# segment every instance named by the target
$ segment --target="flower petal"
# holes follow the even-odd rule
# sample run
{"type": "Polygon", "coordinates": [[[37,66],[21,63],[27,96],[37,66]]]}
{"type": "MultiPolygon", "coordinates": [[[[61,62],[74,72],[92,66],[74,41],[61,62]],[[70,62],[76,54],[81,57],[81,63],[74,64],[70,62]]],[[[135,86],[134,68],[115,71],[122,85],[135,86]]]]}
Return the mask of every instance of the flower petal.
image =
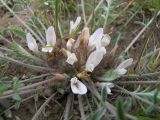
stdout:
{"type": "Polygon", "coordinates": [[[103,36],[103,28],[99,28],[90,36],[88,46],[90,50],[92,50],[96,47],[97,43],[100,42],[103,36]],[[98,42],[97,42],[97,41],[98,41],[98,42]]]}
{"type": "Polygon", "coordinates": [[[66,61],[68,64],[72,65],[79,60],[77,58],[75,54],[76,53],[70,53],[68,50],[67,53],[67,57],[68,57],[66,61]]]}
{"type": "Polygon", "coordinates": [[[42,48],[42,52],[47,52],[51,53],[53,51],[53,47],[52,46],[50,47],[51,46],[47,46],[42,48]]]}
{"type": "Polygon", "coordinates": [[[107,82],[106,85],[107,87],[112,88],[114,87],[114,84],[109,82],[107,82]]]}
{"type": "Polygon", "coordinates": [[[81,21],[81,17],[79,16],[78,16],[74,24],[74,27],[77,27],[79,25],[81,21]]]}
{"type": "Polygon", "coordinates": [[[110,43],[111,39],[109,35],[107,34],[105,34],[102,39],[101,41],[101,45],[104,47],[108,46],[110,43]]]}
{"type": "Polygon", "coordinates": [[[87,93],[87,87],[80,81],[75,77],[71,79],[71,87],[72,91],[74,94],[78,94],[82,95],[87,93]]]}
{"type": "Polygon", "coordinates": [[[115,87],[114,86],[114,84],[110,82],[99,82],[95,83],[97,87],[98,87],[102,88],[106,86],[106,87],[111,88],[115,87]]]}
{"type": "Polygon", "coordinates": [[[86,65],[86,69],[85,67],[86,71],[92,72],[96,66],[100,63],[103,58],[104,54],[106,53],[106,49],[103,47],[100,49],[96,50],[90,54],[90,55],[87,60],[86,65]]]}
{"type": "Polygon", "coordinates": [[[81,18],[82,17],[78,16],[75,22],[75,24],[72,20],[70,23],[70,33],[71,35],[73,31],[74,33],[80,23],[81,19],[81,18]]]}
{"type": "Polygon", "coordinates": [[[106,90],[107,94],[111,95],[112,93],[111,92],[111,88],[115,87],[114,86],[114,84],[109,82],[108,83],[104,82],[106,83],[102,82],[98,82],[97,81],[96,86],[101,89],[105,87],[106,87],[106,90]]]}
{"type": "Polygon", "coordinates": [[[77,47],[81,48],[84,48],[88,46],[89,36],[90,38],[89,28],[87,27],[85,27],[82,31],[80,36],[78,38],[74,46],[74,48],[79,48],[77,47]]]}
{"type": "Polygon", "coordinates": [[[133,58],[129,58],[131,59],[128,59],[122,62],[117,68],[117,69],[126,68],[130,66],[130,64],[131,66],[133,62],[133,58]]]}
{"type": "Polygon", "coordinates": [[[47,47],[48,46],[55,46],[56,42],[56,36],[55,31],[53,26],[51,26],[47,29],[46,34],[47,47]]]}
{"type": "Polygon", "coordinates": [[[66,46],[69,51],[71,51],[72,48],[75,41],[74,39],[70,38],[67,42],[66,46]]]}
{"type": "Polygon", "coordinates": [[[123,75],[127,73],[127,70],[124,68],[120,68],[122,69],[116,69],[116,71],[117,71],[119,75],[123,75]]]}
{"type": "Polygon", "coordinates": [[[39,52],[37,43],[36,42],[36,41],[30,33],[27,33],[26,37],[27,43],[27,45],[30,50],[34,52],[39,52]]]}
{"type": "Polygon", "coordinates": [[[111,95],[112,93],[111,94],[111,89],[108,87],[106,87],[107,94],[111,95]]]}

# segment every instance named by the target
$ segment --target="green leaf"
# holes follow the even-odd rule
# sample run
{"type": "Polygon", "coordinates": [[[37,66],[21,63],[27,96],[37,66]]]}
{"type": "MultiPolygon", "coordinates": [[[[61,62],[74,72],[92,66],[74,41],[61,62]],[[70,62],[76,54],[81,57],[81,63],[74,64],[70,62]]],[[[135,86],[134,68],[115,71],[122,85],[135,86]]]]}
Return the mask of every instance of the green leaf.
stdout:
{"type": "Polygon", "coordinates": [[[21,83],[20,83],[17,77],[14,77],[13,80],[13,89],[16,90],[19,88],[23,87],[25,85],[21,83]]]}
{"type": "Polygon", "coordinates": [[[117,120],[126,120],[125,113],[124,112],[122,103],[120,99],[119,98],[116,102],[117,112],[117,120]]]}
{"type": "Polygon", "coordinates": [[[126,98],[128,97],[126,97],[125,101],[123,103],[124,110],[125,112],[129,112],[131,110],[132,106],[133,103],[131,102],[133,102],[131,97],[126,98]]]}
{"type": "Polygon", "coordinates": [[[13,99],[17,101],[21,101],[22,100],[20,96],[18,94],[14,94],[12,97],[13,99]]]}
{"type": "Polygon", "coordinates": [[[101,91],[101,95],[103,103],[107,98],[107,94],[106,87],[104,86],[101,91]]]}
{"type": "Polygon", "coordinates": [[[9,83],[0,83],[0,95],[2,95],[4,91],[10,88],[11,86],[11,84],[9,83]]]}
{"type": "Polygon", "coordinates": [[[101,107],[97,110],[86,119],[88,120],[101,120],[106,111],[104,107],[101,107]]]}
{"type": "Polygon", "coordinates": [[[112,81],[120,77],[120,75],[114,70],[112,69],[108,71],[102,76],[97,78],[104,81],[112,81]]]}
{"type": "Polygon", "coordinates": [[[5,117],[10,118],[12,118],[12,112],[9,110],[8,110],[3,113],[5,113],[5,117]]]}
{"type": "Polygon", "coordinates": [[[9,27],[10,30],[14,32],[23,40],[27,39],[26,38],[26,32],[21,29],[20,27],[13,25],[9,27]]]}
{"type": "Polygon", "coordinates": [[[62,88],[57,88],[57,90],[60,94],[64,95],[65,94],[65,90],[62,88]]]}
{"type": "Polygon", "coordinates": [[[154,90],[150,91],[146,92],[146,91],[137,92],[134,94],[144,97],[146,97],[155,99],[156,96],[156,99],[160,99],[160,92],[158,91],[157,93],[157,89],[154,90]]]}
{"type": "Polygon", "coordinates": [[[34,59],[34,56],[32,55],[27,51],[20,45],[14,41],[12,44],[13,54],[23,56],[21,57],[25,57],[29,58],[34,59]]]}

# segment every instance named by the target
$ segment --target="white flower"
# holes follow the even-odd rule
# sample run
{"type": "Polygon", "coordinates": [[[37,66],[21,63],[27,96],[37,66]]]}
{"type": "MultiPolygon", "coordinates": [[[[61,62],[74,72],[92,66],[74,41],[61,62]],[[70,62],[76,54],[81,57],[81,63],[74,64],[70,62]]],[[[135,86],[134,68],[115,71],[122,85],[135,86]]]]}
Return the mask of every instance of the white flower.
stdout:
{"type": "Polygon", "coordinates": [[[28,48],[32,51],[36,53],[38,53],[39,52],[37,43],[36,42],[36,41],[30,33],[27,33],[26,37],[27,43],[28,48]]]}
{"type": "Polygon", "coordinates": [[[51,53],[53,49],[53,47],[51,46],[46,46],[42,48],[42,52],[50,52],[51,53]]]}
{"type": "Polygon", "coordinates": [[[71,34],[76,31],[77,28],[80,23],[81,19],[81,17],[79,15],[74,23],[72,20],[70,23],[70,34],[71,34]]]}
{"type": "Polygon", "coordinates": [[[85,70],[91,72],[93,71],[96,66],[100,63],[103,58],[103,57],[106,53],[106,49],[103,47],[101,47],[101,48],[92,52],[88,58],[86,63],[86,67],[85,70]]]}
{"type": "Polygon", "coordinates": [[[101,48],[102,47],[107,47],[105,46],[109,45],[111,39],[109,35],[108,34],[104,34],[103,32],[103,28],[99,28],[90,36],[88,46],[89,50],[91,51],[96,48],[97,49],[101,48]]]}
{"type": "Polygon", "coordinates": [[[66,46],[69,51],[71,51],[72,48],[75,41],[74,39],[70,38],[67,42],[66,46]]]}
{"type": "Polygon", "coordinates": [[[99,28],[90,36],[89,40],[88,47],[90,50],[96,49],[95,48],[97,44],[97,42],[100,42],[102,38],[103,34],[103,28],[99,28]]]}
{"type": "Polygon", "coordinates": [[[47,42],[46,46],[42,48],[42,52],[52,52],[53,49],[56,43],[56,35],[54,29],[54,28],[55,27],[51,26],[47,29],[46,34],[46,42],[47,42]]]}
{"type": "Polygon", "coordinates": [[[84,48],[88,46],[89,36],[90,38],[89,28],[88,27],[84,27],[84,28],[81,33],[81,34],[76,41],[74,47],[75,49],[79,47],[84,48]]]}
{"type": "Polygon", "coordinates": [[[72,53],[68,51],[67,51],[67,58],[66,62],[71,65],[72,65],[79,60],[77,58],[75,54],[76,53],[72,53]]]}
{"type": "Polygon", "coordinates": [[[112,93],[111,92],[111,88],[115,87],[114,86],[114,84],[109,82],[107,83],[96,83],[96,86],[102,89],[103,88],[105,87],[106,89],[107,94],[111,95],[112,93]]]}
{"type": "Polygon", "coordinates": [[[131,59],[128,59],[122,62],[116,69],[116,71],[117,71],[119,75],[124,75],[127,71],[126,67],[127,69],[131,64],[132,66],[133,60],[133,58],[129,58],[131,59]]]}
{"type": "Polygon", "coordinates": [[[78,94],[82,95],[87,93],[87,87],[80,81],[75,77],[70,80],[71,82],[71,89],[74,94],[78,94]]]}
{"type": "Polygon", "coordinates": [[[104,47],[108,46],[110,43],[111,39],[109,35],[108,34],[104,34],[101,40],[101,45],[104,47]]]}

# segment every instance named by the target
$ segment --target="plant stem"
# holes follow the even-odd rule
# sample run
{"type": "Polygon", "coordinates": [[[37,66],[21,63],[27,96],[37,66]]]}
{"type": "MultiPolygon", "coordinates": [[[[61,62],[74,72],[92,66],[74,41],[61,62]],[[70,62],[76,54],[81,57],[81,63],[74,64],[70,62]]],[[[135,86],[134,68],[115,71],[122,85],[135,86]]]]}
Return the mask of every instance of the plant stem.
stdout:
{"type": "MultiPolygon", "coordinates": [[[[41,26],[44,30],[45,32],[47,29],[40,19],[40,18],[36,16],[37,21],[38,21],[41,26]]],[[[32,14],[33,15],[35,16],[35,15],[32,9],[30,8],[32,7],[27,6],[28,9],[32,14]]]]}
{"type": "Polygon", "coordinates": [[[22,95],[34,92],[39,91],[45,89],[45,87],[41,87],[34,89],[30,89],[22,91],[16,92],[12,92],[11,94],[0,96],[0,100],[1,100],[12,97],[13,96],[16,94],[18,95],[22,95]]]}
{"type": "Polygon", "coordinates": [[[91,32],[92,34],[94,23],[95,9],[94,11],[96,0],[94,0],[93,5],[93,6],[92,10],[93,8],[92,12],[93,16],[91,23],[91,32]]]}
{"type": "Polygon", "coordinates": [[[6,42],[7,43],[11,45],[12,42],[6,38],[1,35],[0,34],[0,38],[6,42]]]}
{"type": "Polygon", "coordinates": [[[84,0],[81,0],[81,4],[83,17],[85,26],[86,26],[86,18],[85,9],[85,5],[84,0]]]}
{"type": "Polygon", "coordinates": [[[56,0],[55,3],[56,1],[55,6],[55,20],[56,26],[55,24],[56,31],[56,35],[58,35],[58,28],[59,14],[60,13],[59,9],[60,5],[59,7],[61,0],[56,0]]]}
{"type": "Polygon", "coordinates": [[[125,75],[121,76],[124,77],[127,78],[125,77],[130,78],[128,77],[134,78],[138,78],[149,77],[153,76],[152,77],[160,75],[160,71],[152,73],[148,73],[140,75],[134,74],[129,75],[125,75]]]}
{"type": "Polygon", "coordinates": [[[37,66],[29,64],[24,63],[22,62],[9,57],[0,55],[0,59],[1,58],[10,62],[18,64],[33,70],[39,71],[43,72],[41,71],[51,71],[49,72],[54,71],[52,69],[45,67],[37,66]]]}
{"type": "Polygon", "coordinates": [[[55,93],[53,94],[45,101],[34,115],[32,119],[33,120],[37,120],[39,115],[40,115],[43,109],[45,109],[46,105],[53,99],[53,96],[54,98],[57,93],[55,93]]]}
{"type": "Polygon", "coordinates": [[[5,96],[15,93],[19,93],[18,92],[27,90],[35,87],[49,83],[54,81],[54,79],[52,78],[47,80],[46,80],[32,84],[25,86],[20,88],[15,91],[16,90],[9,90],[4,92],[3,94],[4,95],[0,97],[0,99],[5,96]]]}
{"type": "Polygon", "coordinates": [[[39,41],[42,45],[46,45],[44,43],[36,33],[23,21],[12,9],[8,6],[4,0],[1,0],[2,4],[16,17],[20,23],[24,25],[37,39],[38,41],[39,39],[39,41]]]}
{"type": "Polygon", "coordinates": [[[115,84],[139,84],[143,85],[150,84],[160,84],[160,81],[144,81],[140,80],[142,81],[115,81],[115,84]]]}
{"type": "Polygon", "coordinates": [[[129,52],[128,51],[138,39],[144,32],[149,26],[153,21],[155,18],[155,17],[154,15],[146,25],[138,34],[132,41],[125,50],[125,52],[129,52]]]}
{"type": "Polygon", "coordinates": [[[144,43],[145,43],[141,52],[139,56],[137,61],[136,62],[135,67],[134,65],[134,70],[136,70],[136,69],[139,65],[143,55],[146,49],[152,35],[153,35],[154,31],[151,27],[152,31],[149,31],[149,33],[151,33],[149,37],[148,36],[148,40],[147,38],[144,43]]]}
{"type": "Polygon", "coordinates": [[[111,5],[111,1],[113,0],[107,0],[107,5],[108,3],[106,14],[104,23],[103,27],[104,29],[104,33],[106,33],[106,31],[107,27],[106,29],[107,25],[108,19],[110,7],[111,5]]]}
{"type": "MultiPolygon", "coordinates": [[[[95,8],[94,13],[95,13],[103,2],[105,0],[101,0],[101,2],[100,0],[98,4],[95,8]]],[[[90,23],[93,17],[93,13],[92,13],[89,18],[86,24],[87,27],[90,23]]]]}
{"type": "Polygon", "coordinates": [[[82,100],[80,95],[78,95],[79,108],[81,116],[81,118],[82,120],[86,120],[86,117],[84,111],[82,100]]]}
{"type": "Polygon", "coordinates": [[[70,95],[72,94],[68,95],[67,100],[66,107],[65,107],[64,120],[68,120],[69,118],[69,116],[72,104],[73,100],[72,102],[72,95],[70,95]]]}
{"type": "Polygon", "coordinates": [[[20,80],[20,83],[24,83],[29,82],[30,84],[31,80],[34,80],[33,82],[38,82],[36,81],[33,79],[38,79],[39,80],[38,78],[42,78],[43,77],[53,75],[50,73],[46,73],[48,74],[41,74],[41,75],[30,78],[24,80],[20,80]]]}
{"type": "Polygon", "coordinates": [[[85,95],[87,104],[89,107],[90,112],[93,113],[93,111],[88,99],[87,95],[85,95]]]}
{"type": "Polygon", "coordinates": [[[5,47],[0,47],[0,49],[8,52],[12,52],[13,50],[10,49],[5,47]]]}

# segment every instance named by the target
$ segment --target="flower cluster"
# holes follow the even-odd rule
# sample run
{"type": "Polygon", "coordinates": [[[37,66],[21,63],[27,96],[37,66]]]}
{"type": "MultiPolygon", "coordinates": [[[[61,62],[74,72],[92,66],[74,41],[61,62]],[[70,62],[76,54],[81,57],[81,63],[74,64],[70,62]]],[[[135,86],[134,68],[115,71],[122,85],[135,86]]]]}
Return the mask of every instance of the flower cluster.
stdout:
{"type": "MultiPolygon", "coordinates": [[[[74,67],[77,63],[78,65],[79,71],[77,72],[82,73],[90,73],[94,71],[94,70],[100,63],[104,57],[105,54],[107,53],[106,48],[109,44],[111,39],[109,35],[108,34],[104,34],[104,32],[103,28],[98,28],[94,33],[90,35],[88,26],[87,28],[86,26],[82,31],[80,36],[79,36],[77,40],[71,37],[68,39],[64,46],[60,48],[62,52],[66,57],[66,63],[74,67]],[[80,55],[76,53],[77,49],[81,51],[80,55]]],[[[46,30],[46,46],[42,47],[41,51],[47,53],[51,53],[54,51],[56,44],[57,40],[54,28],[55,27],[51,26],[46,30]]],[[[82,95],[87,93],[87,88],[84,83],[80,80],[80,75],[81,74],[73,76],[70,80],[71,89],[74,94],[80,94],[82,95]]],[[[27,33],[27,36],[26,36],[28,48],[35,53],[39,52],[37,43],[30,33],[27,33]]],[[[127,72],[126,68],[132,64],[133,60],[134,59],[128,59],[119,65],[116,69],[117,73],[121,75],[126,73],[127,72]]],[[[77,17],[76,21],[75,22],[71,21],[70,24],[70,28],[69,35],[72,36],[76,31],[80,23],[81,19],[81,17],[77,17]]],[[[106,86],[106,90],[108,94],[111,94],[111,88],[115,86],[111,83],[96,83],[97,87],[102,87],[106,86]]]]}

